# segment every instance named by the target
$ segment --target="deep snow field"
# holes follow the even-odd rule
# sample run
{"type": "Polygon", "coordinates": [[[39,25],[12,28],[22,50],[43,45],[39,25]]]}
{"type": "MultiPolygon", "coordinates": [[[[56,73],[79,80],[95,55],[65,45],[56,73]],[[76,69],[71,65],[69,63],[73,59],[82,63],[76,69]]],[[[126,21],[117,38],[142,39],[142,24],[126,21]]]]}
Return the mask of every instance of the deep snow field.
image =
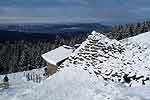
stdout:
{"type": "MultiPolygon", "coordinates": [[[[31,81],[27,81],[24,77],[23,72],[8,75],[10,79],[11,84],[9,89],[3,90],[0,91],[0,100],[85,100],[143,100],[150,100],[150,84],[149,80],[150,76],[150,40],[148,37],[150,36],[150,32],[144,33],[137,36],[126,39],[120,41],[114,40],[109,39],[101,34],[96,32],[92,32],[92,33],[85,42],[83,42],[79,48],[60,66],[65,68],[60,69],[57,73],[45,80],[40,83],[35,83],[31,81]]],[[[0,75],[0,79],[4,78],[0,75]]]]}
{"type": "MultiPolygon", "coordinates": [[[[36,73],[42,76],[43,72],[44,72],[43,68],[41,69],[35,69],[30,71],[22,72],[15,73],[9,74],[7,75],[9,79],[9,83],[10,85],[8,89],[6,89],[0,88],[0,100],[16,100],[16,96],[17,97],[21,95],[25,95],[24,94],[29,92],[30,91],[34,88],[38,86],[40,84],[32,81],[34,80],[27,81],[27,79],[25,75],[28,73],[33,74],[33,73],[36,74],[36,73]]],[[[0,81],[2,81],[4,77],[4,75],[0,75],[0,81]]],[[[43,82],[42,80],[41,83],[43,82]]]]}

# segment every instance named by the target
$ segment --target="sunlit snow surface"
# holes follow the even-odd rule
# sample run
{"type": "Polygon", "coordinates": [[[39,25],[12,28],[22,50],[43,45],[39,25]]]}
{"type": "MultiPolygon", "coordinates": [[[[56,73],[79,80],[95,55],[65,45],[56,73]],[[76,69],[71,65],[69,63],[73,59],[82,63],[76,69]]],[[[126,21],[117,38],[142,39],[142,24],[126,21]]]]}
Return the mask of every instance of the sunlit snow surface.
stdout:
{"type": "MultiPolygon", "coordinates": [[[[114,40],[109,39],[101,34],[100,33],[92,32],[92,33],[85,42],[83,42],[81,46],[77,49],[65,63],[60,66],[64,66],[61,70],[40,84],[36,84],[32,82],[28,82],[22,78],[24,76],[20,73],[14,79],[12,76],[13,83],[12,87],[17,86],[13,89],[4,90],[0,95],[0,100],[150,100],[150,81],[145,81],[145,85],[142,85],[142,81],[150,77],[149,64],[150,66],[150,53],[149,40],[145,38],[144,36],[150,36],[150,33],[144,33],[141,39],[139,34],[139,36],[134,37],[120,41],[114,40]],[[136,80],[131,78],[131,83],[125,83],[123,79],[123,74],[128,74],[129,77],[137,76],[142,78],[136,80]],[[15,82],[20,84],[15,84],[15,82]]],[[[11,75],[14,76],[14,74],[11,75]]]]}
{"type": "MultiPolygon", "coordinates": [[[[26,76],[25,78],[25,73],[33,73],[42,74],[44,70],[43,71],[43,67],[42,69],[37,69],[29,71],[24,72],[20,72],[11,74],[8,74],[9,82],[9,88],[7,89],[0,88],[0,100],[17,100],[17,99],[20,95],[24,96],[23,95],[25,96],[25,94],[32,90],[34,88],[38,86],[39,84],[40,83],[36,83],[32,81],[27,81],[26,76]]],[[[2,81],[4,77],[3,75],[0,75],[0,81],[2,81]]]]}
{"type": "Polygon", "coordinates": [[[42,55],[43,59],[44,59],[49,63],[54,65],[58,65],[56,64],[63,60],[67,58],[72,54],[73,50],[73,48],[69,46],[64,45],[62,46],[61,46],[57,48],[42,55]]]}
{"type": "MultiPolygon", "coordinates": [[[[71,68],[67,67],[62,70],[49,79],[42,83],[37,87],[29,89],[29,88],[24,89],[24,92],[20,92],[16,95],[11,97],[13,99],[8,99],[9,100],[149,100],[150,98],[150,94],[149,96],[150,91],[150,87],[143,86],[141,87],[133,88],[125,87],[125,86],[118,83],[108,82],[106,82],[102,80],[97,79],[97,77],[93,75],[91,75],[86,71],[82,70],[82,69],[77,67],[73,67],[71,68]]],[[[7,98],[8,94],[5,99],[3,98],[2,100],[7,100],[7,98]]],[[[28,85],[30,84],[25,84],[28,85]]]]}

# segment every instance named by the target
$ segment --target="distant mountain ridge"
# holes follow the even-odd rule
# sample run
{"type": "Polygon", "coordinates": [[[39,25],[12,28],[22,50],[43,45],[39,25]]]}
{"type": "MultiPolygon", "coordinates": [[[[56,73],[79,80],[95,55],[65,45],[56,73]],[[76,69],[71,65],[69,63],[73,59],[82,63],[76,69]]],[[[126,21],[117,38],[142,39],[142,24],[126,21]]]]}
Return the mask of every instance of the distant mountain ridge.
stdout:
{"type": "Polygon", "coordinates": [[[75,23],[73,24],[0,24],[0,30],[11,31],[25,32],[28,33],[45,33],[49,34],[58,33],[69,32],[84,31],[90,31],[95,30],[99,31],[97,30],[104,31],[109,31],[111,28],[111,26],[108,26],[97,23],[75,23]]]}

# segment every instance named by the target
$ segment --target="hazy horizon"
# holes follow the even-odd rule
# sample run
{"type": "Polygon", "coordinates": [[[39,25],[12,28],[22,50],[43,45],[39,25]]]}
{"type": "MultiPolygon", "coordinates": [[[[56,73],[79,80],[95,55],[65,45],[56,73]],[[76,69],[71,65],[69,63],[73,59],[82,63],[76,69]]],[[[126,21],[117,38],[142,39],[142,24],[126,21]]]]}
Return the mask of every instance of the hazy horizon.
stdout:
{"type": "Polygon", "coordinates": [[[13,0],[5,1],[7,0],[2,0],[0,3],[0,23],[51,23],[93,23],[97,22],[99,23],[112,25],[116,24],[120,24],[136,22],[140,21],[149,20],[150,2],[149,0],[32,0],[28,1],[22,0],[13,0]]]}

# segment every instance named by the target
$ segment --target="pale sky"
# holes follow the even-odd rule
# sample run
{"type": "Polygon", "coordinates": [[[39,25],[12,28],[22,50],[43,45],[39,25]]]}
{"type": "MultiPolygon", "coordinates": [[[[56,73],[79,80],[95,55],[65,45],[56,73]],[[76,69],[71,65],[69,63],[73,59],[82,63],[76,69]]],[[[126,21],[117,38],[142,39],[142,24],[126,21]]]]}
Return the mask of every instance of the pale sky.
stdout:
{"type": "Polygon", "coordinates": [[[99,22],[107,24],[116,24],[132,22],[143,21],[150,18],[150,0],[1,0],[0,3],[0,23],[35,23],[33,22],[42,23],[42,22],[49,23],[56,23],[81,22],[99,22]]]}

